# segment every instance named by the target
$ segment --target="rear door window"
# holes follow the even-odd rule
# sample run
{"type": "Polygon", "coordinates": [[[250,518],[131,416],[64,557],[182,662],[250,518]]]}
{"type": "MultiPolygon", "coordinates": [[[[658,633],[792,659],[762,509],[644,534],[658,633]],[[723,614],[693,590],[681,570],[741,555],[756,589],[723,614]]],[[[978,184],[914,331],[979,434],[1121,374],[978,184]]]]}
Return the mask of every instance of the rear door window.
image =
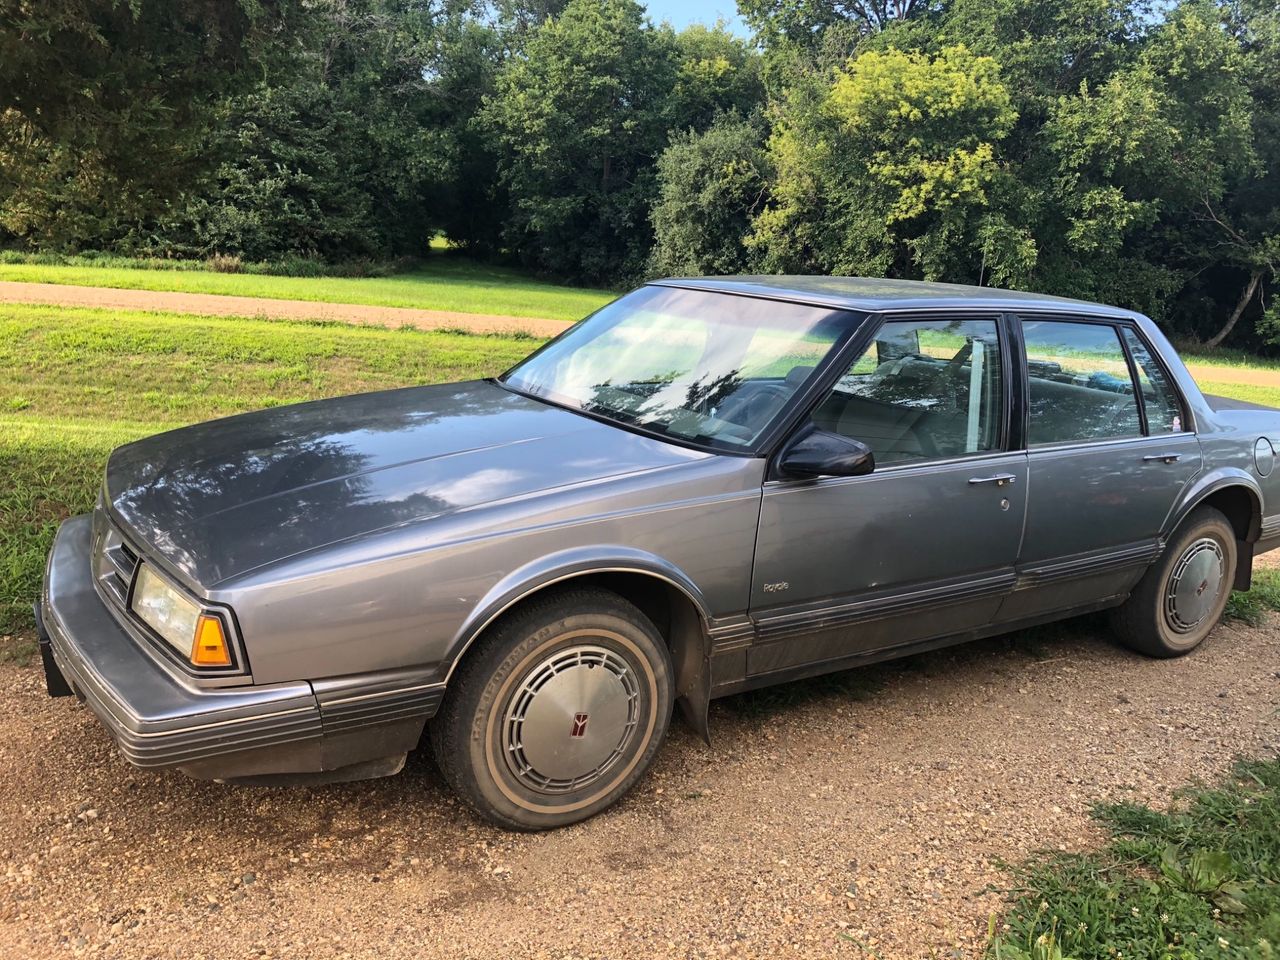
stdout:
{"type": "Polygon", "coordinates": [[[1022,323],[1028,371],[1029,445],[1045,445],[1142,436],[1143,431],[1136,392],[1119,331],[1111,325],[1086,322],[1027,320],[1022,323]]]}

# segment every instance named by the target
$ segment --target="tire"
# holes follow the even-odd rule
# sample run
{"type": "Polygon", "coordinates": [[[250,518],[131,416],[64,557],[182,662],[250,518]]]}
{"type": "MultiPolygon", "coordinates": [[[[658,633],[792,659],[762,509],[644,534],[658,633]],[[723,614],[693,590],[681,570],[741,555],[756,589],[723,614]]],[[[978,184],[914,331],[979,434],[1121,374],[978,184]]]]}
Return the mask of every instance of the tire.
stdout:
{"type": "Polygon", "coordinates": [[[1159,560],[1149,569],[1126,602],[1112,612],[1113,630],[1122,643],[1138,652],[1161,659],[1185,655],[1197,647],[1220,621],[1234,582],[1238,559],[1235,530],[1220,511],[1208,506],[1195,509],[1181,525],[1159,560]]]}
{"type": "Polygon", "coordinates": [[[465,656],[455,673],[441,709],[429,729],[435,759],[447,782],[478,814],[501,827],[524,831],[548,829],[583,821],[613,804],[641,778],[661,745],[671,717],[673,700],[672,668],[666,644],[650,620],[633,605],[609,591],[577,587],[536,598],[497,623],[465,656]]]}

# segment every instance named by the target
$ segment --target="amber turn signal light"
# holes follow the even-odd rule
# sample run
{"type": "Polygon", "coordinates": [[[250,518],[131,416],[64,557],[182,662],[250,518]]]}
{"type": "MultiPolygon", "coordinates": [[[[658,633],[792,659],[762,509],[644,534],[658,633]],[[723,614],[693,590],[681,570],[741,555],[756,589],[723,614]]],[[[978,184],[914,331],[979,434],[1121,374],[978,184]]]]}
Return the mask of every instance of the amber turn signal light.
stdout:
{"type": "Polygon", "coordinates": [[[232,665],[229,647],[220,619],[215,616],[201,615],[198,620],[190,661],[196,666],[211,667],[223,667],[232,665]]]}

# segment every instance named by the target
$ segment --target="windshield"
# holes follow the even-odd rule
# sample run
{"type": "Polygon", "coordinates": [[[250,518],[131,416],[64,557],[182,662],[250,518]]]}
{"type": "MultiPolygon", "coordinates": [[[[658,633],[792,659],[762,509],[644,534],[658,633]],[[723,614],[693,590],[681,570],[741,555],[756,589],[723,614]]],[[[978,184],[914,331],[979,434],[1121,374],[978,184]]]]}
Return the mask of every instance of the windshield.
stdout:
{"type": "Polygon", "coordinates": [[[862,316],[850,312],[705,291],[649,285],[610,304],[510,371],[502,381],[518,390],[549,401],[681,440],[724,450],[750,451],[817,367],[854,328],[862,316]]]}

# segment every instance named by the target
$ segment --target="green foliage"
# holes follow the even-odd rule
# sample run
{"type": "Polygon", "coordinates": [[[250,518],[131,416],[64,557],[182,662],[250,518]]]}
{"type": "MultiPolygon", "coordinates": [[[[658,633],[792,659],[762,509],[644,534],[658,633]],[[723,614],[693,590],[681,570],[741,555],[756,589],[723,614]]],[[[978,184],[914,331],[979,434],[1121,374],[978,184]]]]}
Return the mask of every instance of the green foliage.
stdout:
{"type": "Polygon", "coordinates": [[[675,35],[675,42],[679,63],[668,109],[667,128],[678,132],[689,129],[702,130],[710,125],[721,112],[731,111],[746,116],[757,109],[764,95],[758,54],[743,41],[733,35],[722,25],[709,27],[694,23],[675,35]]]}
{"type": "Polygon", "coordinates": [[[290,0],[196,0],[176,4],[153,0],[46,0],[38,3],[0,1],[0,233],[49,250],[108,245],[125,238],[136,223],[158,213],[209,166],[198,146],[211,118],[210,106],[219,96],[239,88],[273,56],[271,38],[292,29],[301,7],[290,0]]]}
{"type": "Polygon", "coordinates": [[[222,104],[207,151],[223,160],[214,173],[170,219],[160,221],[148,245],[199,257],[228,252],[254,261],[299,256],[329,261],[421,254],[425,249],[426,190],[443,165],[435,155],[437,137],[425,73],[436,64],[435,23],[410,0],[320,0],[309,5],[307,41],[281,80],[270,77],[249,92],[222,104]]]}
{"type": "Polygon", "coordinates": [[[824,32],[850,23],[860,34],[871,34],[885,29],[895,22],[925,15],[938,9],[938,5],[930,0],[739,0],[739,10],[763,43],[770,45],[789,43],[811,48],[820,42],[824,32]]]}
{"type": "Polygon", "coordinates": [[[753,217],[765,201],[771,177],[769,159],[763,148],[764,132],[759,118],[745,119],[736,113],[722,113],[705,132],[677,134],[658,160],[659,196],[652,211],[655,240],[649,271],[653,275],[712,275],[750,272],[752,264],[744,242],[751,229],[753,217]]]}
{"type": "Polygon", "coordinates": [[[205,196],[194,196],[173,225],[164,231],[163,247],[201,257],[228,254],[252,260],[298,256],[334,261],[346,258],[378,258],[395,252],[388,238],[381,234],[372,198],[351,175],[345,161],[358,137],[358,119],[348,111],[335,108],[333,93],[324,87],[299,85],[264,90],[234,105],[228,112],[221,152],[234,156],[219,166],[205,196]]]}
{"type": "Polygon", "coordinates": [[[633,0],[571,0],[559,17],[549,20],[531,35],[521,57],[508,62],[498,77],[494,95],[487,102],[484,114],[502,148],[501,176],[514,201],[506,240],[528,265],[568,277],[595,282],[640,274],[649,245],[648,208],[656,185],[651,161],[666,138],[666,109],[679,67],[673,35],[648,27],[642,7],[633,0]]]}
{"type": "Polygon", "coordinates": [[[758,219],[754,241],[770,269],[877,275],[914,274],[931,279],[967,279],[978,271],[986,249],[996,283],[1017,282],[1034,260],[1034,247],[1003,217],[998,202],[1017,192],[995,159],[997,145],[1011,130],[1017,117],[995,61],[954,45],[934,55],[892,49],[861,53],[824,89],[809,88],[796,95],[776,129],[769,148],[778,170],[773,201],[758,219]]]}
{"type": "Polygon", "coordinates": [[[617,287],[653,272],[747,270],[854,273],[1014,286],[1114,303],[1147,312],[1185,343],[1280,346],[1276,291],[1280,261],[1280,7],[1270,0],[742,0],[741,11],[756,34],[751,44],[718,26],[654,27],[638,0],[199,0],[174,6],[147,0],[0,0],[0,245],[44,252],[98,251],[204,260],[314,264],[419,257],[438,233],[473,256],[514,260],[544,275],[617,287]]]}
{"type": "Polygon", "coordinates": [[[1265,568],[1254,570],[1251,588],[1247,591],[1235,591],[1230,595],[1226,609],[1226,616],[1231,619],[1241,620],[1253,626],[1260,626],[1265,620],[1268,611],[1280,611],[1280,570],[1265,568]]]}
{"type": "Polygon", "coordinates": [[[1095,854],[1043,854],[1015,870],[1016,884],[1011,908],[998,932],[994,920],[987,955],[992,960],[1109,960],[1121,956],[1130,960],[1219,960],[1223,958],[1271,958],[1280,946],[1280,761],[1241,763],[1225,786],[1190,791],[1182,805],[1166,813],[1130,804],[1102,805],[1094,813],[1112,831],[1113,841],[1095,854]]]}

